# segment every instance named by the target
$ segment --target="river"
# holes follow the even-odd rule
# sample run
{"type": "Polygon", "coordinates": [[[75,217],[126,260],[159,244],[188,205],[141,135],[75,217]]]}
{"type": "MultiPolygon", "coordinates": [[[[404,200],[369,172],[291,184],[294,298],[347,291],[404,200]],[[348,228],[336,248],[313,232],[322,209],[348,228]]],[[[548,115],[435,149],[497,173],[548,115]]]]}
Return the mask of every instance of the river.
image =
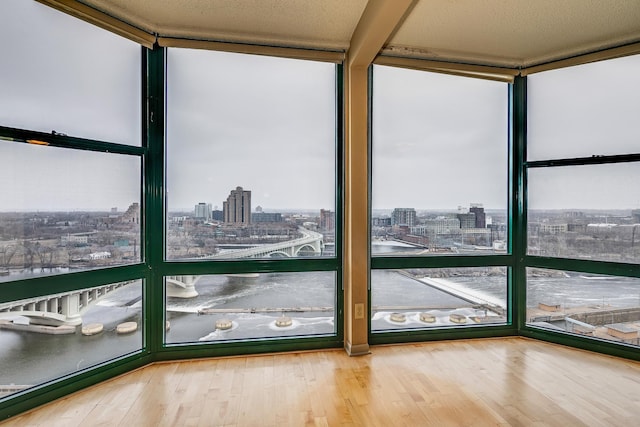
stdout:
{"type": "MultiPolygon", "coordinates": [[[[225,275],[203,275],[196,284],[198,297],[190,299],[169,298],[167,302],[167,317],[170,327],[166,333],[166,342],[170,344],[335,334],[336,277],[334,272],[262,273],[256,278],[229,277],[225,275]],[[224,330],[216,329],[216,320],[230,320],[231,328],[224,330]],[[284,327],[276,326],[276,321],[283,315],[290,318],[291,324],[284,327]]],[[[94,336],[83,336],[78,329],[73,335],[50,335],[31,332],[0,329],[0,384],[30,385],[42,383],[138,350],[143,346],[141,329],[129,334],[117,334],[115,328],[120,322],[133,321],[142,324],[142,285],[139,281],[117,290],[95,304],[83,316],[84,324],[104,323],[104,332],[94,336]]],[[[451,325],[448,320],[451,312],[468,316],[488,315],[474,308],[474,304],[392,270],[372,271],[372,331],[381,331],[451,325]],[[435,315],[436,321],[430,324],[419,321],[418,314],[426,311],[435,315]],[[396,312],[405,313],[405,322],[392,322],[389,315],[396,312]]],[[[640,306],[640,279],[584,276],[576,274],[557,277],[530,277],[527,292],[528,306],[535,306],[540,302],[579,306],[603,303],[612,307],[627,307],[640,306]]],[[[506,301],[506,274],[482,275],[482,269],[471,268],[447,280],[498,300],[506,301]]],[[[490,313],[497,322],[505,322],[494,313],[490,313]]]]}

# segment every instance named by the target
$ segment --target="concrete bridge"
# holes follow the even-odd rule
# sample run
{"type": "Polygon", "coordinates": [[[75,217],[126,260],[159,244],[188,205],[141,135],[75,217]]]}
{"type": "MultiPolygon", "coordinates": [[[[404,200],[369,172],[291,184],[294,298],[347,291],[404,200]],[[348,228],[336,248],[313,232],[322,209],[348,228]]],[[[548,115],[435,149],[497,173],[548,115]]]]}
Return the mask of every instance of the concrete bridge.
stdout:
{"type": "Polygon", "coordinates": [[[17,315],[27,317],[30,323],[35,325],[56,326],[66,325],[75,326],[82,324],[82,315],[91,305],[110,293],[117,289],[138,281],[128,281],[100,286],[84,290],[37,297],[0,304],[0,318],[11,318],[17,315]]]}
{"type": "MultiPolygon", "coordinates": [[[[32,325],[57,326],[65,325],[74,326],[82,324],[82,314],[88,309],[90,305],[117,289],[136,281],[127,281],[118,283],[99,286],[84,290],[43,296],[0,304],[0,318],[11,318],[17,315],[27,317],[32,325]]],[[[206,257],[208,259],[223,259],[262,258],[272,256],[294,257],[303,254],[321,255],[323,247],[323,238],[322,234],[301,228],[302,237],[289,241],[226,252],[206,257]]],[[[171,276],[166,278],[166,287],[167,297],[192,298],[198,295],[195,285],[201,276],[189,275],[171,276]]],[[[230,275],[239,277],[244,275],[230,275]]]]}
{"type": "MultiPolygon", "coordinates": [[[[316,256],[321,254],[324,246],[323,238],[323,234],[302,228],[298,228],[302,235],[300,238],[283,242],[258,246],[230,251],[208,256],[200,259],[230,259],[253,258],[278,257],[295,257],[303,255],[311,255],[316,256]]],[[[186,275],[181,276],[170,276],[166,278],[166,288],[167,296],[182,298],[192,298],[198,296],[195,285],[200,276],[186,275]]]]}

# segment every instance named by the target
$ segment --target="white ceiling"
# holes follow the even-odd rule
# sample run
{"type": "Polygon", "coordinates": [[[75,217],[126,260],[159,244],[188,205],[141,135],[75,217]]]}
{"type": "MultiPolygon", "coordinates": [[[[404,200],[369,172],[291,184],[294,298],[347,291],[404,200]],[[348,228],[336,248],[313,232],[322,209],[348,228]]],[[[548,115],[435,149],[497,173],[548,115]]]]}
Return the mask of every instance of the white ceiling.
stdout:
{"type": "MultiPolygon", "coordinates": [[[[384,53],[422,58],[511,67],[528,66],[615,46],[640,41],[640,0],[418,0],[387,42],[384,53]]],[[[249,43],[331,50],[348,50],[353,33],[367,4],[367,0],[80,0],[84,3],[146,31],[168,37],[249,43]]]]}

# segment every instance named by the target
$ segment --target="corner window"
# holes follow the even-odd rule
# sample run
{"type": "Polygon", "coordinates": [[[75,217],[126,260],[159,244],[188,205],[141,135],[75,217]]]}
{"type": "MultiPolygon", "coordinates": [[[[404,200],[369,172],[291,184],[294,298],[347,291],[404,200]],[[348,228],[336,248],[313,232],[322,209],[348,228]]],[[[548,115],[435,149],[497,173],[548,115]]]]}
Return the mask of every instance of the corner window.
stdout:
{"type": "Polygon", "coordinates": [[[143,350],[143,300],[146,273],[140,264],[144,258],[144,216],[143,167],[146,150],[141,143],[141,47],[136,44],[35,2],[9,0],[0,2],[0,49],[3,57],[0,78],[0,283],[0,394],[10,394],[77,374],[143,350]]]}
{"type": "Polygon", "coordinates": [[[637,265],[640,258],[640,192],[636,184],[640,179],[640,147],[637,142],[640,132],[636,118],[640,112],[640,56],[636,55],[535,74],[527,78],[528,120],[526,175],[528,196],[527,203],[527,325],[534,327],[627,345],[638,345],[640,310],[640,290],[637,265]]]}

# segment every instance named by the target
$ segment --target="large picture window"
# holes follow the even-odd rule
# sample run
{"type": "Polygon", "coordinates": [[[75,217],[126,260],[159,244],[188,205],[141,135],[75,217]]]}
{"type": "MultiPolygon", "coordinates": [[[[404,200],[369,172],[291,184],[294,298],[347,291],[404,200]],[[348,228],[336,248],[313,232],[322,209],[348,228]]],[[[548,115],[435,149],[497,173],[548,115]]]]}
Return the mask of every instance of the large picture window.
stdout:
{"type": "Polygon", "coordinates": [[[508,236],[509,168],[508,83],[384,66],[374,66],[372,89],[372,122],[371,293],[371,332],[375,334],[413,331],[419,333],[441,328],[504,325],[508,323],[508,261],[490,267],[483,263],[486,256],[506,256],[509,252],[508,236]],[[475,267],[465,267],[457,262],[459,256],[475,256],[475,267]],[[445,265],[450,268],[422,268],[445,265]]]}
{"type": "Polygon", "coordinates": [[[338,285],[336,245],[337,175],[337,65],[328,63],[223,52],[171,48],[167,52],[166,233],[166,261],[197,262],[199,274],[165,276],[165,317],[172,326],[165,336],[165,344],[206,343],[336,335],[338,285]],[[285,273],[278,265],[290,260],[285,273]],[[261,261],[259,273],[255,271],[256,259],[261,261]],[[318,261],[325,262],[318,272],[318,261]]]}
{"type": "Polygon", "coordinates": [[[508,84],[498,82],[376,65],[373,70],[372,167],[372,255],[506,254],[508,186],[508,84]]]}
{"type": "Polygon", "coordinates": [[[336,164],[336,66],[332,64],[241,54],[183,49],[168,49],[167,137],[167,259],[225,259],[334,256],[336,164]]]}

